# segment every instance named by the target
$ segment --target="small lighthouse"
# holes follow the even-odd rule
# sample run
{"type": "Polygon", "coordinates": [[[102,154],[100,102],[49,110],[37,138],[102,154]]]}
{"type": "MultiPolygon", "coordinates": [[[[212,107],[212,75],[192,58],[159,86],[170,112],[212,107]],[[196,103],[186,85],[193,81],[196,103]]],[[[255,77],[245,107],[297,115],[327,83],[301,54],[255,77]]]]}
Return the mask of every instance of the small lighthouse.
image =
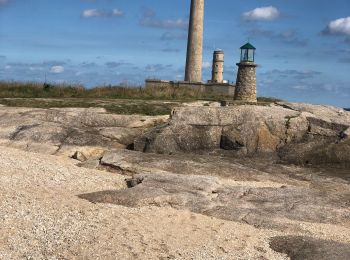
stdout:
{"type": "Polygon", "coordinates": [[[240,48],[241,50],[241,56],[240,61],[241,62],[237,63],[238,69],[235,94],[234,99],[239,101],[250,102],[257,102],[256,79],[256,69],[257,65],[255,63],[255,52],[256,48],[248,42],[240,48]]]}
{"type": "Polygon", "coordinates": [[[213,56],[212,72],[212,76],[211,83],[223,83],[224,81],[223,77],[224,69],[224,52],[221,50],[215,50],[213,56]]]}

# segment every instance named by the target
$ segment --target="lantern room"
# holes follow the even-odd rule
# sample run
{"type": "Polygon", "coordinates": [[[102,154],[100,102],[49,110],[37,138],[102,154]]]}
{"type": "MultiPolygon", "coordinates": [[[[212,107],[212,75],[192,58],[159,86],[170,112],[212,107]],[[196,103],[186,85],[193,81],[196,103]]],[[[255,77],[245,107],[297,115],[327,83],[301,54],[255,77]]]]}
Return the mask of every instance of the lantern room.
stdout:
{"type": "Polygon", "coordinates": [[[241,57],[240,61],[243,62],[254,62],[255,58],[255,52],[256,48],[251,44],[248,42],[240,48],[241,50],[241,57]]]}

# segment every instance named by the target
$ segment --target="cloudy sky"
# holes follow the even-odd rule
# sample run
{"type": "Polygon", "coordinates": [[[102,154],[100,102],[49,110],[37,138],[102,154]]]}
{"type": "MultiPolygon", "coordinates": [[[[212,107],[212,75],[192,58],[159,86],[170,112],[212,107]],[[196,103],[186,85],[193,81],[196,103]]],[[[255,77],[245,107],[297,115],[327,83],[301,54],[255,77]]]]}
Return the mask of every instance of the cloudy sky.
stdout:
{"type": "MultiPolygon", "coordinates": [[[[89,86],[123,83],[141,85],[145,78],[176,79],[182,80],[184,73],[186,42],[190,0],[0,0],[0,80],[44,81],[46,77],[49,82],[79,83],[89,86]]],[[[225,50],[225,78],[233,82],[236,77],[236,63],[239,58],[239,47],[249,40],[257,48],[258,78],[258,91],[260,96],[276,96],[287,100],[329,104],[350,107],[350,0],[345,0],[206,0],[203,75],[204,80],[210,79],[210,67],[213,49],[219,48],[225,50]]]]}

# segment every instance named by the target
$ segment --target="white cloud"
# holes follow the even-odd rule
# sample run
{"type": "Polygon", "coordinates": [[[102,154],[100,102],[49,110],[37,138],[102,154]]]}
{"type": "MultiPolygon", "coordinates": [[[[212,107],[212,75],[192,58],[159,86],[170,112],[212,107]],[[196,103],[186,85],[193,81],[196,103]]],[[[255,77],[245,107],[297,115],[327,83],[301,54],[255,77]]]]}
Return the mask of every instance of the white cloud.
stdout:
{"type": "Polygon", "coordinates": [[[244,20],[251,21],[271,21],[276,19],[280,17],[280,12],[277,8],[272,6],[267,6],[269,7],[260,7],[250,11],[243,13],[243,16],[244,20]]]}
{"type": "Polygon", "coordinates": [[[62,73],[63,73],[65,69],[64,68],[63,66],[53,66],[52,68],[51,66],[50,72],[53,73],[57,74],[62,73]]]}
{"type": "Polygon", "coordinates": [[[124,12],[118,9],[113,9],[112,11],[112,15],[115,16],[123,16],[124,14],[124,12]]]}
{"type": "Polygon", "coordinates": [[[345,17],[347,18],[340,18],[330,22],[326,28],[323,31],[324,34],[343,35],[347,35],[350,36],[350,17],[345,17]]]}
{"type": "Polygon", "coordinates": [[[91,17],[96,17],[101,16],[100,10],[99,12],[97,9],[87,9],[89,10],[84,10],[82,15],[84,15],[82,16],[87,18],[91,17]]]}
{"type": "Polygon", "coordinates": [[[0,0],[0,5],[7,4],[9,1],[10,0],[0,0]]]}
{"type": "Polygon", "coordinates": [[[181,19],[169,20],[163,20],[157,17],[156,13],[152,10],[146,10],[143,15],[141,19],[140,24],[144,26],[149,27],[164,29],[186,29],[187,31],[188,25],[188,21],[186,20],[181,19]]]}
{"type": "Polygon", "coordinates": [[[83,11],[82,16],[86,18],[97,17],[119,17],[124,15],[124,12],[119,9],[116,8],[110,11],[101,10],[95,9],[88,9],[83,11]]]}

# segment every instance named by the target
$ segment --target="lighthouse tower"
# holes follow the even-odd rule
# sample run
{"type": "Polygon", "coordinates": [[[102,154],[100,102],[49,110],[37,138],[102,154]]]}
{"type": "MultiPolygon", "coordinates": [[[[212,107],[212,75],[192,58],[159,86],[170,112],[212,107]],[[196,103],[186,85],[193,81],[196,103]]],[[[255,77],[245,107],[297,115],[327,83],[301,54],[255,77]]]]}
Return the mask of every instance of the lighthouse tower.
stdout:
{"type": "Polygon", "coordinates": [[[221,50],[215,50],[213,56],[212,72],[212,76],[211,83],[223,83],[224,64],[224,52],[221,50]]]}
{"type": "Polygon", "coordinates": [[[185,79],[186,82],[202,82],[202,63],[203,41],[203,33],[204,11],[204,0],[191,0],[191,7],[190,16],[188,37],[187,54],[186,62],[185,79]]]}
{"type": "Polygon", "coordinates": [[[248,43],[241,47],[241,58],[239,63],[237,63],[238,69],[236,84],[235,94],[234,99],[239,101],[250,102],[257,102],[256,78],[256,69],[257,65],[255,63],[255,52],[256,48],[252,44],[248,43]]]}

